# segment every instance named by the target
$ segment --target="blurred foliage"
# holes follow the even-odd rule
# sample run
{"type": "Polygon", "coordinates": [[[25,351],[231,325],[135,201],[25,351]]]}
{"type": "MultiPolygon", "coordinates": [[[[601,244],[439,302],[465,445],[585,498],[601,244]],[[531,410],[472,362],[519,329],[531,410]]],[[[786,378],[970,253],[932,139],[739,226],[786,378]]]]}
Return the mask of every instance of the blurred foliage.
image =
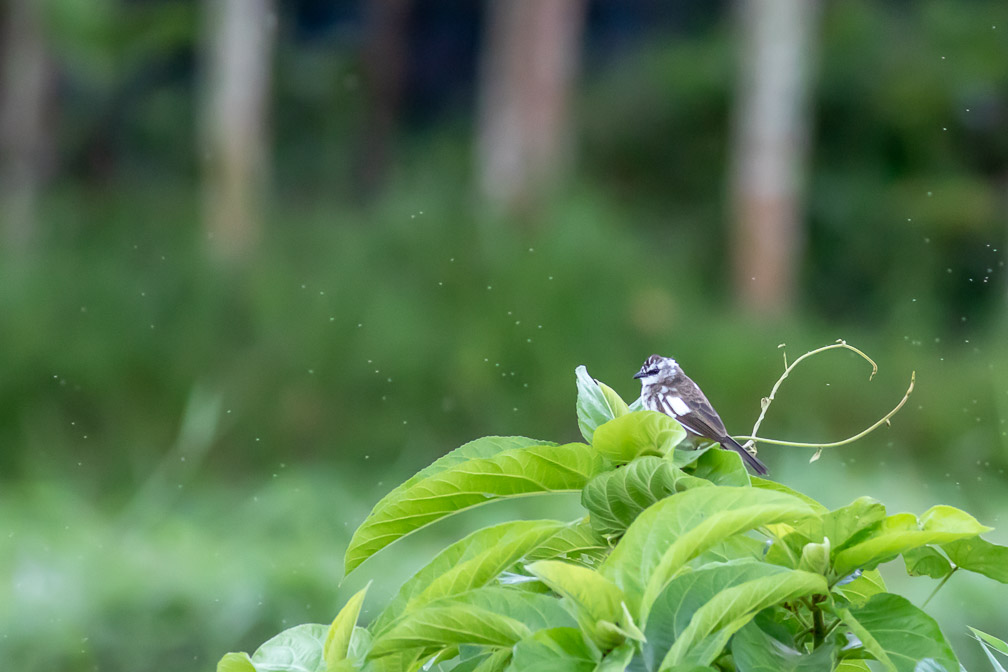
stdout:
{"type": "MultiPolygon", "coordinates": [[[[870,424],[899,399],[914,368],[918,389],[890,428],[806,466],[806,452],[766,447],[761,454],[775,475],[838,506],[870,487],[894,509],[941,498],[1001,528],[1008,461],[1008,343],[1005,337],[1005,170],[1008,163],[1008,6],[997,2],[828,2],[822,18],[801,311],[787,319],[767,322],[741,316],[727,302],[725,175],[729,157],[734,42],[727,21],[628,50],[587,74],[577,109],[580,155],[576,174],[544,210],[521,225],[494,220],[471,201],[469,125],[465,109],[446,109],[436,120],[404,126],[386,193],[363,204],[351,186],[364,103],[353,36],[297,40],[283,19],[274,93],[275,197],[261,254],[245,273],[215,270],[202,255],[194,152],[196,15],[190,3],[50,0],[62,106],[57,141],[63,162],[41,206],[41,242],[33,257],[0,263],[0,521],[11,542],[0,548],[0,570],[12,577],[0,626],[0,650],[19,670],[174,667],[253,645],[288,622],[327,619],[334,604],[345,535],[388,484],[474,436],[496,434],[574,439],[572,369],[583,362],[629,399],[638,391],[630,376],[650,352],[673,354],[705,389],[733,432],[745,433],[782,367],[780,342],[792,357],[841,337],[869,352],[882,366],[873,383],[859,361],[839,355],[811,363],[791,376],[761,430],[769,437],[803,440],[839,439],[870,424]],[[184,440],[186,409],[196,402],[211,410],[200,453],[184,440]],[[266,479],[277,503],[256,508],[266,479]]],[[[1003,637],[981,587],[936,601],[948,624],[967,622],[1003,637]]]]}

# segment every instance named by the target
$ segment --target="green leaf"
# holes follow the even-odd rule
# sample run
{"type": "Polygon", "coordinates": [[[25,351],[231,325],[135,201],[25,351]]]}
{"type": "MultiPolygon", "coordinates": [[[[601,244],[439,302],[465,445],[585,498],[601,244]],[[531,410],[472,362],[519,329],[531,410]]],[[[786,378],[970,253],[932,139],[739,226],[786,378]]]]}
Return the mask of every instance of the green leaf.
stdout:
{"type": "Polygon", "coordinates": [[[700,447],[690,447],[692,441],[688,439],[681,443],[669,454],[664,457],[671,460],[674,465],[683,469],[694,464],[707,452],[716,448],[719,444],[705,441],[700,447]]]}
{"type": "Polygon", "coordinates": [[[575,626],[575,621],[556,599],[550,596],[500,587],[484,587],[449,597],[436,600],[405,614],[373,640],[370,655],[377,658],[403,649],[437,647],[467,644],[494,646],[511,646],[535,630],[558,626],[575,626]]]}
{"type": "Polygon", "coordinates": [[[993,544],[977,536],[970,538],[943,544],[942,548],[957,567],[981,574],[1003,583],[1008,583],[1008,547],[993,544]]]}
{"type": "Polygon", "coordinates": [[[758,559],[762,561],[766,547],[764,542],[745,535],[735,535],[715,544],[693,559],[690,564],[695,568],[699,568],[706,564],[713,562],[727,562],[739,560],[749,560],[758,559]]]}
{"type": "Polygon", "coordinates": [[[675,577],[660,594],[653,605],[645,629],[645,642],[642,648],[642,656],[649,670],[656,668],[673,643],[688,626],[691,619],[698,609],[711,600],[721,590],[739,585],[752,580],[769,576],[782,576],[788,569],[753,560],[722,563],[715,563],[675,577]]]}
{"type": "Polygon", "coordinates": [[[575,372],[578,393],[576,407],[579,427],[583,436],[587,442],[591,443],[596,429],[603,424],[629,412],[629,408],[620,396],[607,386],[594,379],[588,374],[585,366],[581,365],[576,368],[575,372]]]}
{"type": "Polygon", "coordinates": [[[436,470],[426,469],[395,489],[380,501],[353,535],[345,556],[345,569],[347,574],[376,552],[395,541],[448,515],[503,498],[561,491],[579,491],[596,474],[604,468],[604,460],[588,445],[576,443],[563,445],[533,444],[528,439],[495,437],[476,441],[459,448],[468,456],[463,459],[445,457],[431,466],[442,465],[436,470]],[[493,452],[489,457],[472,456],[493,452]]]}
{"type": "Polygon", "coordinates": [[[978,640],[991,665],[995,672],[1008,672],[1001,664],[994,655],[989,646],[983,640],[978,640]]]}
{"type": "Polygon", "coordinates": [[[533,550],[527,556],[527,560],[532,561],[557,558],[572,561],[584,565],[595,565],[601,562],[609,553],[610,547],[606,539],[593,530],[590,521],[586,518],[565,527],[533,550]]]}
{"type": "Polygon", "coordinates": [[[347,658],[353,632],[356,626],[360,610],[371,581],[364,588],[351,597],[335,618],[328,630],[324,643],[324,659],[328,667],[334,667],[337,662],[347,658]]]}
{"type": "Polygon", "coordinates": [[[644,410],[620,415],[597,427],[591,443],[599,453],[618,463],[626,463],[641,455],[653,455],[662,456],[670,453],[686,436],[686,430],[672,417],[656,411],[644,410]]]}
{"type": "Polygon", "coordinates": [[[927,576],[937,579],[944,578],[952,571],[952,567],[948,560],[932,546],[924,546],[907,551],[902,554],[908,575],[913,576],[927,576]]]}
{"type": "Polygon", "coordinates": [[[837,665],[833,672],[871,672],[871,669],[865,660],[857,659],[843,659],[837,665]]]}
{"type": "Polygon", "coordinates": [[[801,500],[817,514],[826,514],[830,509],[812,498],[789,487],[778,482],[755,476],[750,476],[751,487],[787,494],[801,500]]]}
{"type": "Polygon", "coordinates": [[[371,625],[371,631],[377,634],[407,612],[433,600],[459,593],[488,584],[509,567],[566,528],[565,524],[558,521],[543,520],[509,522],[481,529],[450,545],[403,584],[398,593],[371,625]]]}
{"type": "Polygon", "coordinates": [[[594,672],[624,672],[627,668],[632,660],[636,652],[636,644],[632,641],[627,641],[609,651],[594,669],[594,672]]]}
{"type": "Polygon", "coordinates": [[[241,652],[226,653],[218,663],[216,668],[217,672],[257,672],[247,653],[241,652]]]}
{"type": "Polygon", "coordinates": [[[507,669],[513,655],[511,649],[499,649],[494,651],[481,662],[472,672],[502,672],[507,669]]]}
{"type": "Polygon", "coordinates": [[[646,662],[653,668],[655,661],[664,656],[659,667],[663,670],[682,664],[709,665],[720,655],[733,633],[750,621],[760,611],[769,606],[807,595],[829,592],[824,576],[762,563],[749,561],[710,566],[675,577],[656,600],[645,629],[646,641],[643,653],[646,662]]]}
{"type": "Polygon", "coordinates": [[[572,602],[582,630],[602,649],[610,649],[620,644],[629,634],[637,634],[635,626],[623,618],[623,595],[619,588],[593,570],[563,562],[546,560],[527,565],[527,570],[546,584],[552,590],[572,602]]]}
{"type": "Polygon", "coordinates": [[[980,524],[970,515],[958,509],[948,506],[934,506],[918,519],[911,514],[899,514],[888,517],[857,534],[854,538],[862,540],[837,553],[834,558],[834,568],[839,576],[844,576],[857,568],[871,569],[881,563],[909,550],[932,543],[942,544],[964,538],[973,537],[991,529],[980,524]]]}
{"type": "Polygon", "coordinates": [[[977,639],[985,643],[997,651],[1007,656],[1008,656],[1008,643],[998,638],[977,629],[967,626],[969,629],[977,639]]]}
{"type": "Polygon", "coordinates": [[[800,557],[806,545],[810,543],[824,543],[828,539],[833,555],[850,545],[852,538],[856,538],[856,533],[878,522],[885,517],[885,508],[879,503],[868,497],[862,497],[846,506],[832,511],[824,512],[821,517],[808,518],[789,533],[785,533],[781,530],[774,530],[782,537],[768,550],[767,561],[791,567],[797,567],[795,559],[800,557]]]}
{"type": "Polygon", "coordinates": [[[991,649],[1007,656],[1008,656],[1008,644],[1003,641],[984,632],[968,626],[973,635],[981,645],[993,669],[997,672],[1007,672],[995,656],[991,649]]]}
{"type": "Polygon", "coordinates": [[[623,590],[632,614],[641,622],[646,622],[650,605],[668,582],[689,560],[729,537],[770,523],[794,521],[813,514],[808,505],[791,495],[748,487],[712,486],[688,490],[659,501],[640,514],[599,570],[623,590]]]}
{"type": "Polygon", "coordinates": [[[834,550],[842,550],[847,547],[849,541],[860,531],[884,519],[886,512],[884,505],[869,497],[861,497],[850,504],[825,514],[822,518],[822,528],[815,531],[830,539],[834,550]]]}
{"type": "Polygon", "coordinates": [[[590,523],[597,532],[611,538],[620,536],[643,510],[655,502],[675,493],[677,480],[685,474],[666,460],[652,456],[645,456],[633,460],[624,467],[599,474],[587,483],[582,492],[581,503],[590,513],[590,523]]]}
{"type": "Polygon", "coordinates": [[[838,611],[844,623],[862,643],[865,651],[883,664],[887,669],[897,672],[918,672],[923,669],[955,672],[959,671],[959,664],[952,650],[934,619],[901,596],[884,593],[873,597],[864,605],[838,611]]]}
{"type": "Polygon", "coordinates": [[[703,452],[696,461],[692,474],[695,477],[704,479],[718,485],[739,486],[750,486],[749,474],[738,453],[718,447],[714,447],[703,452]]]}
{"type": "Polygon", "coordinates": [[[397,651],[389,655],[378,658],[373,658],[366,660],[362,668],[362,672],[415,672],[420,664],[423,662],[420,657],[421,650],[417,649],[410,649],[397,651]]]}
{"type": "Polygon", "coordinates": [[[829,567],[830,549],[830,542],[827,536],[822,543],[816,543],[810,542],[803,547],[798,566],[799,569],[820,574],[825,576],[828,572],[829,567]]]}
{"type": "Polygon", "coordinates": [[[323,653],[328,626],[320,624],[305,624],[290,628],[280,633],[261,645],[251,657],[251,661],[258,672],[324,672],[326,665],[323,653]]]}
{"type": "Polygon", "coordinates": [[[556,672],[562,670],[566,672],[591,672],[595,669],[596,659],[586,645],[580,631],[575,628],[559,627],[539,631],[520,641],[514,648],[514,655],[511,664],[507,669],[516,672],[556,672]]]}
{"type": "Polygon", "coordinates": [[[862,572],[858,577],[848,583],[841,585],[837,584],[836,590],[853,604],[862,605],[875,595],[886,591],[886,585],[879,571],[875,569],[862,572]]]}
{"type": "Polygon", "coordinates": [[[784,643],[764,632],[754,620],[738,631],[732,639],[731,646],[733,661],[738,672],[819,672],[823,670],[832,670],[836,661],[836,646],[821,646],[812,653],[797,650],[792,642],[784,643]]]}
{"type": "Polygon", "coordinates": [[[470,605],[461,604],[448,606],[430,606],[420,609],[394,624],[392,628],[374,640],[370,656],[378,658],[405,649],[439,646],[467,643],[494,646],[510,646],[531,632],[521,621],[470,605]]]}

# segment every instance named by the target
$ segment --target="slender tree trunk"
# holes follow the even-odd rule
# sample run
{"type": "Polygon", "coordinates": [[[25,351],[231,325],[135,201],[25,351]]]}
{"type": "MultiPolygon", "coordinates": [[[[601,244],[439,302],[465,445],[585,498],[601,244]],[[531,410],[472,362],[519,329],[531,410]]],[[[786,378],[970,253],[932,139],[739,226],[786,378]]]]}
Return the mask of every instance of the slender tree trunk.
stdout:
{"type": "Polygon", "coordinates": [[[368,109],[363,136],[364,143],[359,156],[358,176],[363,194],[370,195],[381,189],[386,179],[393,159],[393,148],[400,110],[406,61],[410,0],[368,0],[365,9],[365,40],[363,64],[368,101],[368,109]]]}
{"type": "Polygon", "coordinates": [[[276,20],[273,0],[205,0],[206,24],[206,64],[203,117],[202,122],[205,163],[204,206],[204,225],[211,255],[222,261],[239,263],[253,252],[260,236],[269,162],[267,119],[276,20]]]}
{"type": "Polygon", "coordinates": [[[806,170],[809,127],[809,85],[818,9],[818,0],[740,0],[739,13],[741,33],[741,78],[738,87],[731,196],[734,223],[733,256],[736,301],[755,314],[781,314],[792,307],[804,240],[802,225],[802,195],[806,170]]]}
{"type": "Polygon", "coordinates": [[[0,74],[0,208],[2,212],[2,245],[12,256],[27,251],[36,235],[36,210],[50,148],[46,125],[47,105],[53,82],[53,63],[47,51],[40,3],[36,0],[7,0],[0,46],[2,70],[0,74]]]}
{"type": "Polygon", "coordinates": [[[486,36],[481,66],[477,142],[477,164],[479,187],[482,197],[501,210],[512,213],[533,207],[544,189],[559,178],[567,162],[571,139],[570,108],[571,89],[578,69],[585,13],[585,0],[489,0],[486,36]]]}

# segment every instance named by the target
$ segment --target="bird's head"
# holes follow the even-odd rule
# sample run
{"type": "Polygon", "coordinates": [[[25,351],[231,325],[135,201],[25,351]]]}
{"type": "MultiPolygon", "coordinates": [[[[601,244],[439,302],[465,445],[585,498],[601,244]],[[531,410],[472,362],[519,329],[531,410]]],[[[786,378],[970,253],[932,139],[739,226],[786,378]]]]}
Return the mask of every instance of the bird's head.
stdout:
{"type": "Polygon", "coordinates": [[[643,386],[652,385],[658,381],[673,376],[677,368],[677,364],[674,359],[660,356],[656,354],[649,357],[645,362],[638,373],[632,377],[640,380],[643,386]]]}

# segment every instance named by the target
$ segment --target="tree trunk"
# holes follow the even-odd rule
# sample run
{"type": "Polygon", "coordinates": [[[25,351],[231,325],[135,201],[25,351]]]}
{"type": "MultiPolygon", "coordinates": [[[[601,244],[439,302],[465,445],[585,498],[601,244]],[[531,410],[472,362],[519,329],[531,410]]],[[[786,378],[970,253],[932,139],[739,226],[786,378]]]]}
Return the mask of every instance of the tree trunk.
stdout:
{"type": "Polygon", "coordinates": [[[477,170],[481,196],[498,209],[508,213],[520,212],[535,206],[544,189],[560,177],[567,162],[571,133],[569,115],[571,91],[578,68],[585,13],[585,0],[490,0],[486,8],[489,13],[481,66],[477,140],[477,170]]]}
{"type": "Polygon", "coordinates": [[[240,263],[252,253],[260,237],[269,163],[267,120],[276,21],[273,0],[206,0],[206,64],[203,118],[203,138],[205,158],[204,225],[210,252],[217,260],[229,263],[240,263]]]}
{"type": "Polygon", "coordinates": [[[47,105],[53,82],[53,63],[47,51],[40,3],[36,0],[8,0],[3,20],[0,89],[0,202],[2,210],[2,241],[4,249],[13,256],[27,251],[36,235],[36,210],[50,148],[47,139],[52,135],[46,127],[47,105]]]}
{"type": "Polygon", "coordinates": [[[363,59],[363,67],[368,98],[368,113],[364,123],[363,144],[359,156],[358,177],[363,195],[369,196],[380,190],[386,180],[393,158],[392,154],[400,109],[406,60],[410,0],[368,0],[365,7],[365,41],[363,59]]]}
{"type": "Polygon", "coordinates": [[[792,307],[804,239],[802,227],[802,196],[810,121],[808,94],[818,2],[814,0],[741,0],[739,10],[741,33],[741,62],[736,109],[733,172],[731,178],[731,198],[733,209],[733,269],[736,301],[755,314],[781,314],[792,307]]]}

